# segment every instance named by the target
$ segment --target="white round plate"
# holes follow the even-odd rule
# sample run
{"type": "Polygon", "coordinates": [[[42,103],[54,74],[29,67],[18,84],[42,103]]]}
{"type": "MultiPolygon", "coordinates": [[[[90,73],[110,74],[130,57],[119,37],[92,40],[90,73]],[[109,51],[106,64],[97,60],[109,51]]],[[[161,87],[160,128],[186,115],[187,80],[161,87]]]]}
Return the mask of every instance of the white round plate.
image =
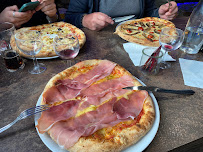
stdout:
{"type": "MultiPolygon", "coordinates": [[[[155,136],[158,130],[159,125],[160,121],[160,113],[158,104],[156,99],[154,95],[150,92],[149,94],[151,97],[153,101],[155,109],[155,120],[153,125],[149,132],[143,137],[135,144],[131,146],[124,150],[122,151],[125,152],[141,152],[151,143],[155,136]]],[[[68,152],[68,151],[63,149],[59,147],[59,145],[54,142],[47,133],[41,134],[38,131],[36,127],[36,129],[38,134],[41,139],[46,146],[53,152],[68,152]]],[[[35,117],[35,125],[37,125],[37,120],[39,119],[40,115],[41,114],[36,114],[35,117]]],[[[41,102],[42,96],[42,94],[41,94],[36,105],[37,106],[39,106],[41,102]]],[[[141,81],[138,79],[137,79],[141,84],[145,86],[145,84],[141,81]]]]}

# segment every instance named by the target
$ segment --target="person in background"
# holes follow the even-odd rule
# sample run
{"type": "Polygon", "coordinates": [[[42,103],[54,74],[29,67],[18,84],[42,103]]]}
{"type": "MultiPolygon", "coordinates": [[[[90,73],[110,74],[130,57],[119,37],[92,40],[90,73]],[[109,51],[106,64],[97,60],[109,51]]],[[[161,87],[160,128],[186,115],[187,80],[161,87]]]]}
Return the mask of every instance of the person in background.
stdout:
{"type": "Polygon", "coordinates": [[[56,5],[54,1],[55,0],[37,0],[41,3],[40,4],[36,9],[32,11],[22,12],[18,12],[21,6],[25,3],[27,3],[31,1],[38,1],[36,0],[1,0],[0,11],[0,23],[5,22],[10,22],[14,24],[16,28],[18,28],[28,26],[34,26],[48,23],[56,21],[58,18],[57,14],[55,13],[57,12],[56,5]]]}
{"type": "Polygon", "coordinates": [[[135,18],[152,17],[159,17],[163,19],[172,20],[177,15],[178,9],[176,2],[172,1],[170,3],[170,10],[169,7],[169,3],[164,4],[159,7],[160,8],[155,8],[155,0],[70,0],[69,6],[64,20],[66,22],[68,22],[78,27],[79,28],[85,27],[91,30],[100,30],[110,24],[114,24],[114,22],[111,18],[118,17],[129,15],[135,15],[135,18]]]}

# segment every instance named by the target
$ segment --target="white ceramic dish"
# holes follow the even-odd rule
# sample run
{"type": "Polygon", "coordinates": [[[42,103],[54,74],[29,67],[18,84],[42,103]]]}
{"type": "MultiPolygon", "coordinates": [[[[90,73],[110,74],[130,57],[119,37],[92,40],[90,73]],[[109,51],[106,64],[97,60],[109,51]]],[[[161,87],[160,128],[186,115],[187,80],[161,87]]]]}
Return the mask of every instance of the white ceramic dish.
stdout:
{"type": "MultiPolygon", "coordinates": [[[[153,93],[149,93],[153,101],[155,107],[155,111],[156,115],[155,116],[155,120],[153,125],[150,131],[142,138],[135,144],[129,147],[122,152],[141,152],[151,143],[155,136],[158,130],[159,125],[160,121],[160,113],[158,104],[156,99],[153,93]]],[[[36,127],[36,129],[38,134],[41,139],[46,146],[53,152],[67,152],[69,151],[60,148],[59,145],[54,142],[47,133],[41,134],[38,131],[36,127]]],[[[35,125],[37,125],[37,120],[39,119],[40,115],[41,114],[37,114],[36,116],[35,114],[35,125]]],[[[41,94],[36,105],[37,106],[39,106],[41,102],[42,96],[42,94],[41,94]]],[[[137,79],[142,85],[146,85],[138,79],[137,79]]]]}

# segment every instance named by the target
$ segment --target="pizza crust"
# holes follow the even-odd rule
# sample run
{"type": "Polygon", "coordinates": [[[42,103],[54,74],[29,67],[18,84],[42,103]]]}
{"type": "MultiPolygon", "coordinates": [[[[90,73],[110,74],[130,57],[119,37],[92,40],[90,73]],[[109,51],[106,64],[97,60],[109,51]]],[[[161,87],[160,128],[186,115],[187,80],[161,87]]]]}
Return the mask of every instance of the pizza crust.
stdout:
{"type": "MultiPolygon", "coordinates": [[[[64,22],[55,22],[55,23],[39,25],[37,26],[28,27],[24,27],[15,31],[15,32],[27,30],[36,30],[43,31],[42,33],[42,37],[48,34],[58,34],[56,33],[61,31],[57,31],[57,28],[61,28],[63,31],[64,29],[63,33],[73,33],[77,35],[78,37],[80,48],[81,49],[84,45],[86,41],[86,37],[83,31],[78,28],[75,26],[71,24],[64,22]]],[[[40,58],[49,57],[53,57],[57,56],[55,52],[52,44],[49,45],[45,44],[44,45],[40,51],[35,57],[40,58]]],[[[10,42],[10,44],[13,50],[16,50],[20,55],[21,56],[25,57],[30,58],[31,56],[25,54],[19,50],[16,44],[14,36],[12,36],[10,42]]]]}
{"type": "Polygon", "coordinates": [[[167,20],[162,19],[154,17],[148,17],[144,18],[132,20],[127,21],[117,26],[116,31],[113,33],[119,35],[122,39],[126,40],[126,41],[138,44],[146,46],[158,47],[160,45],[158,39],[160,38],[158,37],[157,36],[157,41],[152,42],[144,37],[145,36],[139,35],[138,37],[132,36],[134,35],[129,35],[125,34],[122,30],[122,26],[125,24],[129,24],[133,22],[152,22],[152,21],[156,23],[160,23],[164,24],[165,27],[175,27],[175,25],[171,22],[167,20]]]}

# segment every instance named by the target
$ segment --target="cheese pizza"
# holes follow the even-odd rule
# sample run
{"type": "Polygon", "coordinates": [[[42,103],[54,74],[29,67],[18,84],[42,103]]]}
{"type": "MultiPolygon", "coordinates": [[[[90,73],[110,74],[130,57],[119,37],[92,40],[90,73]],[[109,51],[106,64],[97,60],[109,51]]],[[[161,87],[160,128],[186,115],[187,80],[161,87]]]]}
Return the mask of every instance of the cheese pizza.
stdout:
{"type": "Polygon", "coordinates": [[[146,91],[136,91],[121,89],[128,86],[139,86],[141,85],[127,70],[115,63],[107,60],[87,60],[78,63],[54,76],[50,80],[43,91],[41,105],[47,104],[51,107],[49,110],[42,112],[42,116],[38,119],[37,130],[42,134],[47,132],[52,139],[61,147],[71,152],[99,152],[120,151],[134,144],[148,132],[152,126],[155,118],[155,111],[152,99],[146,91]]]}
{"type": "MultiPolygon", "coordinates": [[[[16,32],[21,31],[22,31],[27,34],[32,34],[32,32],[29,33],[28,30],[35,31],[40,34],[43,42],[43,46],[40,51],[36,56],[38,58],[50,57],[57,56],[54,50],[53,45],[53,38],[58,34],[74,34],[77,36],[80,46],[81,49],[83,45],[84,45],[86,41],[86,37],[83,31],[76,27],[71,24],[63,22],[54,22],[56,23],[46,24],[30,27],[24,27],[20,29],[16,30],[16,32]]],[[[30,56],[25,54],[19,50],[16,44],[14,36],[11,37],[11,43],[10,41],[11,46],[14,50],[18,51],[21,56],[26,57],[30,57],[30,56]]]]}
{"type": "Polygon", "coordinates": [[[147,17],[145,18],[144,18],[132,20],[127,21],[119,25],[118,26],[116,29],[115,34],[117,34],[122,38],[127,41],[139,44],[146,46],[158,47],[159,45],[159,35],[161,31],[164,27],[175,27],[175,25],[171,22],[170,21],[154,17],[147,17]]]}

